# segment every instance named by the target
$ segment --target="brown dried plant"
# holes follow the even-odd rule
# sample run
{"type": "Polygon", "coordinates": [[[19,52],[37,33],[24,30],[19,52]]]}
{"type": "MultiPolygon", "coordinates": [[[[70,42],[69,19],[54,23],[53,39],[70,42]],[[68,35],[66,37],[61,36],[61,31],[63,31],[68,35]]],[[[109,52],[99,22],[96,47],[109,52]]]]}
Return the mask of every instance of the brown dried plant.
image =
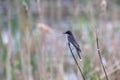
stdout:
{"type": "Polygon", "coordinates": [[[105,67],[102,61],[102,58],[99,46],[99,44],[97,32],[96,33],[96,37],[97,49],[100,61],[101,64],[103,68],[104,74],[105,72],[106,80],[109,80],[107,73],[105,69],[105,67]]]}

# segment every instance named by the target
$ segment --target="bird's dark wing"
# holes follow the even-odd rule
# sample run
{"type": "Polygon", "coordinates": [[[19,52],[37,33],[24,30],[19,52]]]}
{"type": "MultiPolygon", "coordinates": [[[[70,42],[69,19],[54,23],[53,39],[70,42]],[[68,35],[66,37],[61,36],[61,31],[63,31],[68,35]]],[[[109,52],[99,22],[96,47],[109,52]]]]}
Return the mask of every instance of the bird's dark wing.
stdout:
{"type": "Polygon", "coordinates": [[[79,57],[81,59],[80,51],[81,52],[80,50],[76,50],[79,57]]]}
{"type": "Polygon", "coordinates": [[[81,55],[80,54],[81,50],[79,44],[78,44],[73,36],[69,35],[68,37],[68,41],[74,46],[80,59],[81,59],[81,55]]]}
{"type": "Polygon", "coordinates": [[[72,44],[74,46],[81,51],[80,48],[79,44],[78,44],[73,36],[69,35],[68,38],[68,42],[69,40],[72,44]]]}

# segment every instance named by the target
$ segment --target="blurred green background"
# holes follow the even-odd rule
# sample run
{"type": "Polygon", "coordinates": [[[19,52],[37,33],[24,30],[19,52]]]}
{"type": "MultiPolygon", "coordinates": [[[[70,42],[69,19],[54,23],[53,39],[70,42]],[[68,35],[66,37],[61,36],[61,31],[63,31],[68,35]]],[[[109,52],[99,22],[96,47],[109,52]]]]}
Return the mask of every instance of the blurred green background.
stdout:
{"type": "Polygon", "coordinates": [[[120,80],[120,23],[120,0],[0,0],[0,80],[82,80],[82,76],[77,67],[66,42],[64,32],[68,30],[72,31],[81,47],[82,51],[82,62],[76,57],[79,64],[86,79],[87,80],[106,80],[105,75],[102,68],[97,51],[96,42],[96,38],[95,31],[99,32],[98,33],[99,42],[102,59],[104,65],[107,73],[110,80],[120,80]]]}

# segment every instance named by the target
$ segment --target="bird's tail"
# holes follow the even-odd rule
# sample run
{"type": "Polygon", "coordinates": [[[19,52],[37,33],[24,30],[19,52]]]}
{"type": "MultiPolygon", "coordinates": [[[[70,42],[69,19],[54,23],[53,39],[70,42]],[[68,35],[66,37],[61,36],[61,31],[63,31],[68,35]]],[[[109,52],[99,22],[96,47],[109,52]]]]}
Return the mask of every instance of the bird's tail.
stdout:
{"type": "Polygon", "coordinates": [[[82,60],[80,53],[82,51],[78,49],[77,51],[78,57],[79,55],[80,60],[82,60]]]}

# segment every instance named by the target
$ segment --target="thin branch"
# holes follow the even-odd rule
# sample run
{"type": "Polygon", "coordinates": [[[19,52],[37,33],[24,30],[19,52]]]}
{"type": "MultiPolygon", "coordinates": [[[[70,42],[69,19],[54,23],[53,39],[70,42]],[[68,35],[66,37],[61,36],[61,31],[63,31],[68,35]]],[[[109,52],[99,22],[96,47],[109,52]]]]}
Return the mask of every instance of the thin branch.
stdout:
{"type": "Polygon", "coordinates": [[[101,54],[99,46],[98,38],[97,31],[96,33],[96,37],[97,49],[100,60],[102,66],[106,77],[106,80],[109,80],[107,74],[107,72],[106,72],[104,64],[103,65],[101,54]]]}
{"type": "Polygon", "coordinates": [[[69,48],[75,61],[81,74],[83,78],[83,80],[85,80],[85,78],[80,67],[79,66],[79,65],[74,55],[70,46],[70,43],[68,43],[69,48]]]}

